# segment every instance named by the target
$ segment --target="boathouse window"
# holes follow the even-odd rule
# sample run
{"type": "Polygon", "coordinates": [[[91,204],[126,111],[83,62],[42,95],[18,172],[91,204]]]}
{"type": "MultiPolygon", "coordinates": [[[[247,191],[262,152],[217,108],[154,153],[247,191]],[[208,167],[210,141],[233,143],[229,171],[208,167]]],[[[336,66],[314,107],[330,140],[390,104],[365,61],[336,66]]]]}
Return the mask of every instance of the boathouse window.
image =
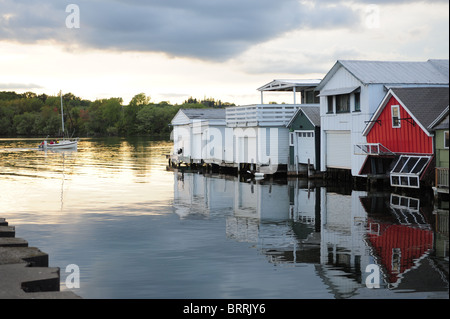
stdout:
{"type": "Polygon", "coordinates": [[[360,104],[360,92],[355,92],[354,95],[354,110],[355,112],[359,112],[361,111],[360,104]]]}
{"type": "Polygon", "coordinates": [[[426,156],[410,156],[402,155],[397,161],[394,166],[390,174],[391,186],[393,186],[419,188],[419,182],[420,176],[423,171],[426,167],[430,160],[430,157],[426,156]]]}
{"type": "Polygon", "coordinates": [[[399,105],[393,105],[391,106],[392,122],[392,127],[395,128],[399,128],[401,127],[400,120],[400,110],[399,105]]]}
{"type": "Polygon", "coordinates": [[[289,144],[290,146],[294,146],[294,132],[290,132],[289,135],[289,144]]]}
{"type": "Polygon", "coordinates": [[[350,111],[350,94],[343,94],[341,95],[337,95],[336,98],[336,113],[346,113],[350,111]]]}
{"type": "Polygon", "coordinates": [[[309,91],[305,91],[305,98],[303,103],[312,104],[316,104],[320,103],[320,100],[318,96],[317,97],[317,92],[313,90],[307,90],[309,91]]]}
{"type": "Polygon", "coordinates": [[[449,131],[444,131],[444,147],[445,149],[449,149],[449,131]]]}
{"type": "Polygon", "coordinates": [[[333,113],[334,109],[333,111],[333,101],[334,97],[332,96],[328,96],[327,99],[327,113],[333,113]]]}

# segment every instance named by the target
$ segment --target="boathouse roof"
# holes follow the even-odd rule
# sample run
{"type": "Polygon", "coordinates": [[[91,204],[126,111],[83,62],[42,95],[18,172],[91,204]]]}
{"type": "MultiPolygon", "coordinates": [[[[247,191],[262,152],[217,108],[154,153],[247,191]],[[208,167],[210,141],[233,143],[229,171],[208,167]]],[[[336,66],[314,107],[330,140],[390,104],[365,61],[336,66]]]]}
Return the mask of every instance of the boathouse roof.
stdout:
{"type": "Polygon", "coordinates": [[[307,88],[314,88],[322,81],[319,79],[276,79],[272,81],[257,89],[259,91],[293,91],[294,88],[306,89],[307,88]]]}
{"type": "Polygon", "coordinates": [[[430,130],[435,130],[448,129],[449,127],[449,107],[447,104],[447,106],[443,112],[428,126],[429,131],[430,130]]]}
{"type": "Polygon", "coordinates": [[[226,114],[224,108],[200,108],[196,109],[180,109],[174,117],[171,122],[172,125],[184,125],[192,123],[194,120],[207,121],[225,121],[226,114]]]}
{"type": "Polygon", "coordinates": [[[391,88],[371,118],[370,124],[363,130],[363,135],[366,135],[374,125],[375,121],[381,113],[386,105],[389,99],[393,96],[403,105],[425,131],[429,130],[430,125],[442,114],[449,104],[449,88],[448,87],[405,87],[391,88]]]}
{"type": "Polygon", "coordinates": [[[179,110],[182,111],[188,118],[193,119],[225,119],[225,109],[219,108],[215,108],[213,109],[183,109],[179,110]]]}
{"type": "Polygon", "coordinates": [[[416,84],[439,85],[449,85],[449,60],[431,59],[423,62],[405,61],[376,61],[354,60],[338,60],[326,75],[316,89],[320,91],[340,68],[344,68],[363,84],[416,84]]]}
{"type": "Polygon", "coordinates": [[[303,112],[307,117],[312,124],[317,127],[320,127],[320,107],[318,106],[303,106],[298,108],[298,109],[292,117],[288,124],[285,126],[289,127],[294,121],[300,112],[303,112]]]}

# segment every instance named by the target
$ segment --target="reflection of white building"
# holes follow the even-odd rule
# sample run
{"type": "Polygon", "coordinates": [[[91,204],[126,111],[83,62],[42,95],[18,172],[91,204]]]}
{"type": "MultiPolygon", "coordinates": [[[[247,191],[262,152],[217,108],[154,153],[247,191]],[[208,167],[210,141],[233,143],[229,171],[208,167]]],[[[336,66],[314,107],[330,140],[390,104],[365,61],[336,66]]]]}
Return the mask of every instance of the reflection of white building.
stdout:
{"type": "MultiPolygon", "coordinates": [[[[285,227],[274,228],[261,226],[265,220],[268,224],[275,223],[279,221],[287,220],[289,216],[289,200],[286,185],[251,183],[236,182],[235,187],[234,215],[227,218],[227,226],[226,231],[228,236],[239,241],[250,242],[257,242],[263,236],[261,232],[263,229],[270,232],[274,231],[279,235],[287,231],[285,227]]],[[[277,238],[273,234],[268,237],[277,238]]]]}
{"type": "Polygon", "coordinates": [[[234,191],[235,181],[233,180],[217,177],[208,177],[198,174],[179,174],[174,174],[175,178],[174,183],[174,205],[176,213],[182,218],[186,218],[193,215],[197,216],[202,215],[207,217],[211,214],[218,213],[232,209],[234,204],[234,191]]]}
{"type": "Polygon", "coordinates": [[[290,217],[292,220],[297,221],[314,226],[316,222],[316,215],[318,203],[317,200],[320,199],[320,194],[317,194],[317,189],[319,188],[302,187],[298,184],[298,180],[293,181],[295,182],[291,182],[290,189],[291,193],[290,217]]]}
{"type": "Polygon", "coordinates": [[[352,269],[351,273],[364,273],[367,265],[373,263],[370,252],[365,243],[364,238],[366,231],[367,214],[360,200],[360,196],[366,196],[367,192],[357,191],[352,191],[350,195],[345,195],[331,192],[327,192],[325,188],[321,188],[321,254],[320,258],[321,262],[321,276],[326,277],[335,292],[341,296],[349,297],[359,288],[365,284],[364,278],[361,282],[355,276],[351,277],[349,272],[343,269],[352,269]]]}
{"type": "Polygon", "coordinates": [[[285,185],[281,185],[269,183],[245,183],[241,182],[236,184],[235,189],[235,197],[234,214],[238,217],[249,217],[264,220],[281,220],[288,219],[289,215],[289,196],[285,185]]]}

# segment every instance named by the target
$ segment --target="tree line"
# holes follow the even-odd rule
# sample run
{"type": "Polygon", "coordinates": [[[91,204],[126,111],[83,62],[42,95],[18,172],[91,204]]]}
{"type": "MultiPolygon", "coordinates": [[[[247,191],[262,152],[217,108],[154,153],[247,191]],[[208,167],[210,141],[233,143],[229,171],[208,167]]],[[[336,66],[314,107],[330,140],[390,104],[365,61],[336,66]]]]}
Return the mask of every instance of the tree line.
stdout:
{"type": "MultiPolygon", "coordinates": [[[[150,97],[142,93],[135,95],[131,100],[128,105],[124,105],[122,98],[99,99],[92,101],[80,98],[70,93],[62,95],[64,110],[64,122],[65,132],[70,136],[84,137],[101,136],[169,136],[171,129],[169,125],[172,119],[180,108],[206,108],[232,106],[232,103],[216,101],[212,98],[200,100],[191,97],[182,104],[173,105],[168,102],[151,103],[150,97]]],[[[44,94],[38,95],[32,92],[20,93],[4,91],[0,93],[0,136],[10,137],[17,136],[52,136],[56,137],[61,136],[61,103],[60,96],[51,96],[44,94]]]]}

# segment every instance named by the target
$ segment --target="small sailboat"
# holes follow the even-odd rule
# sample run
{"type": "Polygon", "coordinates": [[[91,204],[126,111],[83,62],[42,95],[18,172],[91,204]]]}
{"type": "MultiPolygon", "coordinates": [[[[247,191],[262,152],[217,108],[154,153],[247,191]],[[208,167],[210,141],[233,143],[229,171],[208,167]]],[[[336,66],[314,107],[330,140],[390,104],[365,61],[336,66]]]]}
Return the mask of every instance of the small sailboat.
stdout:
{"type": "Polygon", "coordinates": [[[71,150],[77,149],[78,142],[78,138],[72,139],[68,139],[64,137],[64,119],[63,106],[62,93],[60,90],[61,106],[62,130],[63,139],[59,140],[54,140],[48,141],[47,139],[42,142],[39,146],[40,149],[45,149],[45,150],[49,149],[53,150],[66,149],[73,149],[71,150]]]}

